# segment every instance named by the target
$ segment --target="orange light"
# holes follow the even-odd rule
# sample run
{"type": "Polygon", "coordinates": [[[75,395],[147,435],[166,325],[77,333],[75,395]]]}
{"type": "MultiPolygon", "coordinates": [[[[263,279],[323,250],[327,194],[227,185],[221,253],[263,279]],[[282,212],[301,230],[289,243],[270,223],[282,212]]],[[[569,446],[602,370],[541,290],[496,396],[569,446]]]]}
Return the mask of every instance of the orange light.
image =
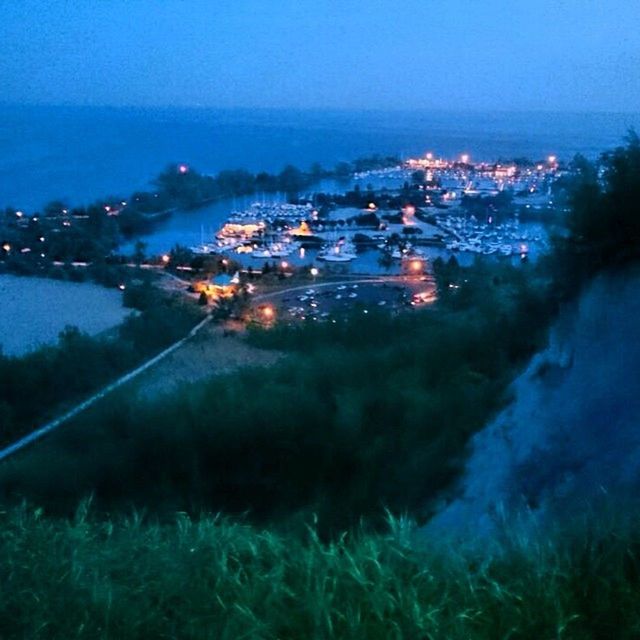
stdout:
{"type": "Polygon", "coordinates": [[[9,252],[11,249],[11,247],[9,243],[6,243],[2,245],[2,249],[6,252],[9,252]]]}
{"type": "Polygon", "coordinates": [[[275,313],[274,309],[270,306],[267,306],[262,309],[262,313],[265,318],[265,319],[270,320],[274,317],[275,313]]]}
{"type": "Polygon", "coordinates": [[[417,260],[412,260],[410,263],[410,269],[415,272],[421,271],[422,267],[422,262],[423,261],[415,259],[417,260]]]}
{"type": "Polygon", "coordinates": [[[368,206],[369,209],[374,210],[376,209],[376,207],[375,203],[371,202],[370,202],[368,206]]]}

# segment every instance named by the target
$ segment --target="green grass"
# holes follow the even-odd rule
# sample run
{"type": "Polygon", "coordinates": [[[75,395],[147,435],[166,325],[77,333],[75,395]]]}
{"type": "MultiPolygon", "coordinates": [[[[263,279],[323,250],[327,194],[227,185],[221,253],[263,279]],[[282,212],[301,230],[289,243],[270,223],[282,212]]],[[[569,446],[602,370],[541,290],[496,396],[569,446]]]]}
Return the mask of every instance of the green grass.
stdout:
{"type": "Polygon", "coordinates": [[[206,516],[194,521],[180,514],[172,524],[147,524],[142,517],[102,521],[93,520],[84,505],[73,519],[54,519],[25,506],[2,512],[0,539],[0,637],[5,638],[115,638],[191,638],[242,639],[333,638],[465,640],[486,639],[636,639],[640,631],[640,539],[635,528],[601,529],[599,534],[557,532],[538,536],[511,536],[508,542],[459,546],[425,538],[404,521],[390,519],[387,533],[345,535],[331,543],[322,543],[311,528],[302,536],[259,529],[227,518],[206,516]]]}

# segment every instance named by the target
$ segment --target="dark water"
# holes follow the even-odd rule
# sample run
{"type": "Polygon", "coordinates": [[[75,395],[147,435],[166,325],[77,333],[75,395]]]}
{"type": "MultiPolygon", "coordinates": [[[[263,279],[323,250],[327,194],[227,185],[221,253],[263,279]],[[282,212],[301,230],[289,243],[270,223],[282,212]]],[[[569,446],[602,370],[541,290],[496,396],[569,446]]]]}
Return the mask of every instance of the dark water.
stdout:
{"type": "Polygon", "coordinates": [[[411,155],[432,151],[449,157],[466,151],[476,158],[493,159],[523,155],[539,158],[551,153],[567,159],[578,151],[590,156],[618,143],[631,125],[640,126],[640,115],[595,114],[423,112],[399,113],[373,112],[316,112],[189,109],[123,109],[84,107],[24,107],[0,106],[0,206],[11,205],[31,212],[53,198],[64,198],[71,204],[84,203],[110,194],[127,196],[132,190],[141,188],[169,162],[184,161],[208,173],[227,168],[276,171],[289,162],[305,168],[317,160],[326,166],[372,153],[411,155]]]}

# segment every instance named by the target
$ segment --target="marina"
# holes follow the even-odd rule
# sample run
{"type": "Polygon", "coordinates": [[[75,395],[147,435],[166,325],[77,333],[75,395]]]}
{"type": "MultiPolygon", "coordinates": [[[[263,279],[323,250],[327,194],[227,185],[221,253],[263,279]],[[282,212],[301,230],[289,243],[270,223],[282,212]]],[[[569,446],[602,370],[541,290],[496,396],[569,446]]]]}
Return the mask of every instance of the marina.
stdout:
{"type": "Polygon", "coordinates": [[[216,231],[205,234],[201,226],[201,242],[189,248],[198,255],[223,254],[247,269],[256,270],[269,260],[286,268],[305,266],[367,274],[395,274],[427,270],[429,261],[454,256],[463,264],[470,264],[477,255],[517,261],[536,257],[549,247],[549,226],[544,217],[552,219],[554,210],[553,184],[563,173],[554,155],[534,165],[471,163],[466,153],[455,161],[437,159],[429,152],[422,158],[407,160],[400,166],[355,174],[347,185],[330,184],[338,194],[309,194],[295,201],[254,202],[223,217],[216,231]]]}

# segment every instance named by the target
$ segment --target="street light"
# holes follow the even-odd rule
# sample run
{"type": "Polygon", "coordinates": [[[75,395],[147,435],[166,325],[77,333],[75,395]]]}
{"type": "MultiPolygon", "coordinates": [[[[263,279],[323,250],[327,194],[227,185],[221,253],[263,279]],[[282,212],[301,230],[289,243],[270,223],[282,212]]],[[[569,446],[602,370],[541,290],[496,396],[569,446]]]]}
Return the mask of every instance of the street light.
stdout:
{"type": "Polygon", "coordinates": [[[310,271],[310,275],[315,278],[316,277],[319,275],[319,269],[316,267],[311,267],[310,271]]]}

